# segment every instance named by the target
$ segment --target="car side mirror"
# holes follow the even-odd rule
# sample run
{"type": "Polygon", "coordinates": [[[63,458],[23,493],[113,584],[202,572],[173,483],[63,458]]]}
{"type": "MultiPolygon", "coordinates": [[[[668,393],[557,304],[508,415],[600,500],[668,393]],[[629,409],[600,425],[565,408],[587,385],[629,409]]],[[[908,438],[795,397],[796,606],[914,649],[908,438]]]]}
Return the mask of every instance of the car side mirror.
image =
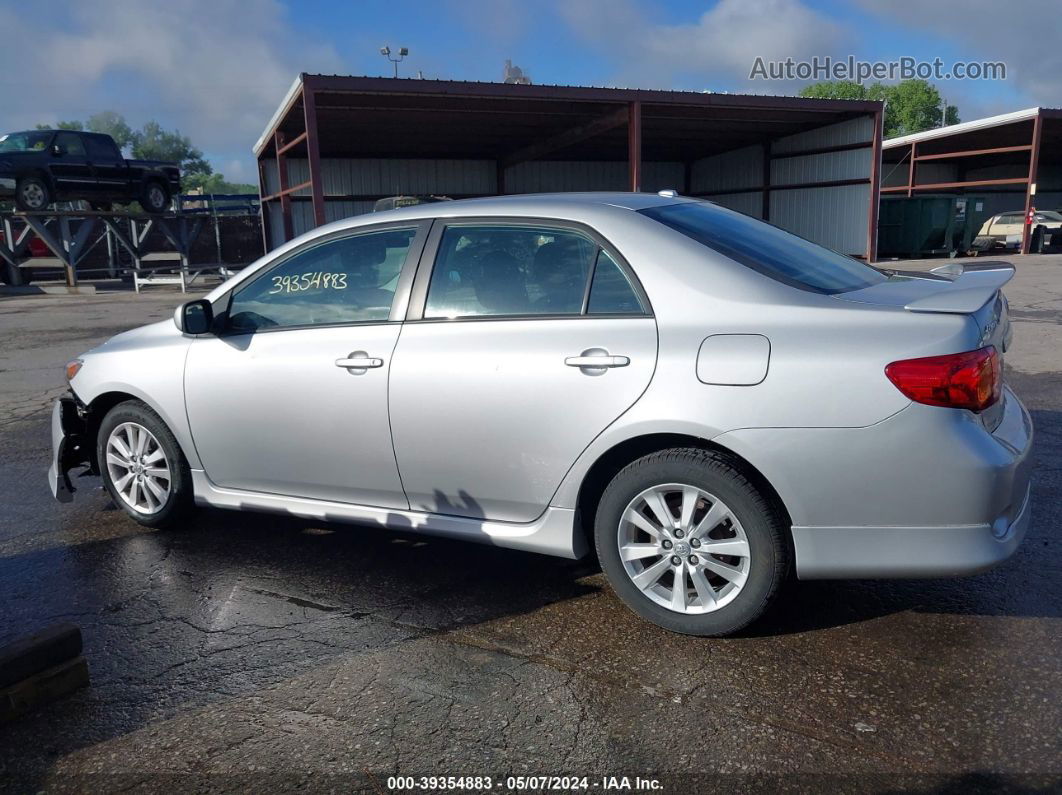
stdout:
{"type": "Polygon", "coordinates": [[[213,325],[214,316],[211,303],[204,299],[199,299],[188,302],[180,306],[175,313],[174,318],[175,325],[182,333],[194,335],[209,333],[213,325]]]}
{"type": "Polygon", "coordinates": [[[62,146],[58,144],[53,144],[51,148],[51,152],[52,156],[57,157],[61,156],[64,152],[62,146]]]}

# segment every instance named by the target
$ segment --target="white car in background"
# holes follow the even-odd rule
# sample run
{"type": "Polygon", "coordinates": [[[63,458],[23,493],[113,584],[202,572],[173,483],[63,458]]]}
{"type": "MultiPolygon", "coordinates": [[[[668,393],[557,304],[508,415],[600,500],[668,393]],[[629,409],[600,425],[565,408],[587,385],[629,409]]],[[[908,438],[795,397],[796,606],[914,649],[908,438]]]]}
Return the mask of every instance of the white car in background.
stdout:
{"type": "MultiPolygon", "coordinates": [[[[1017,247],[1021,245],[1025,215],[1023,211],[1000,213],[986,220],[980,230],[974,242],[974,247],[984,250],[999,246],[1008,247],[1017,247]]],[[[1045,226],[1049,233],[1062,233],[1062,214],[1055,211],[1045,210],[1035,212],[1032,226],[1045,226]]]]}

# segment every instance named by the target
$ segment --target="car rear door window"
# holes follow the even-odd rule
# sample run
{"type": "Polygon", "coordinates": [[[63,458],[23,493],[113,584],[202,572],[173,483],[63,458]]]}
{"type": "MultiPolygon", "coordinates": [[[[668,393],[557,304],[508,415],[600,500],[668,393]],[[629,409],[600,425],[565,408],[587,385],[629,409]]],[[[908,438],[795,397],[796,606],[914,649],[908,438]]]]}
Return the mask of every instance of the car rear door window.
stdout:
{"type": "Polygon", "coordinates": [[[590,289],[588,308],[588,314],[623,314],[642,313],[644,309],[625,273],[610,255],[602,249],[598,254],[590,289]]]}
{"type": "Polygon", "coordinates": [[[644,309],[627,277],[617,263],[588,235],[574,229],[538,225],[497,224],[454,224],[446,227],[441,236],[428,289],[424,315],[425,319],[447,319],[492,316],[577,316],[588,313],[588,303],[593,304],[590,313],[644,313],[644,309]]]}
{"type": "Polygon", "coordinates": [[[81,136],[75,133],[67,132],[61,132],[56,135],[54,144],[60,146],[64,156],[79,157],[86,157],[86,152],[81,136]]]}
{"type": "Polygon", "coordinates": [[[576,231],[544,227],[496,224],[479,226],[449,225],[442,234],[429,288],[424,316],[428,318],[450,318],[476,316],[578,315],[582,312],[587,280],[599,247],[586,236],[576,231]]]}
{"type": "Polygon", "coordinates": [[[278,327],[298,327],[387,321],[400,274],[417,229],[409,228],[364,233],[329,240],[300,251],[251,281],[233,294],[229,309],[228,328],[230,332],[243,333],[278,327]]]}
{"type": "Polygon", "coordinates": [[[87,152],[90,159],[98,162],[113,161],[121,159],[120,153],[111,141],[101,136],[86,136],[85,139],[87,152]]]}

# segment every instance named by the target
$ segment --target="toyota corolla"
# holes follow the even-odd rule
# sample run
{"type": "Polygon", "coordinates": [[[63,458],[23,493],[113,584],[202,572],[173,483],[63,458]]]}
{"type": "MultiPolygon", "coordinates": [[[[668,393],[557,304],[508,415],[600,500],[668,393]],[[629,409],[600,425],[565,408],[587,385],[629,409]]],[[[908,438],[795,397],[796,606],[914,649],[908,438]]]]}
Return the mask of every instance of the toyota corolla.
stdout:
{"type": "Polygon", "coordinates": [[[765,610],[792,569],[799,578],[935,577],[976,573],[1011,556],[1025,533],[1029,515],[1030,417],[1002,377],[1011,332],[1001,288],[1014,273],[1010,265],[951,266],[926,274],[887,273],[720,206],[664,192],[507,197],[420,205],[331,223],[282,246],[168,320],[118,335],[67,365],[71,393],[53,408],[51,488],[60,501],[72,499],[71,469],[99,474],[116,505],[145,526],[179,523],[194,504],[411,530],[575,559],[594,551],[616,594],[643,618],[676,632],[717,636],[744,628],[765,610]]]}

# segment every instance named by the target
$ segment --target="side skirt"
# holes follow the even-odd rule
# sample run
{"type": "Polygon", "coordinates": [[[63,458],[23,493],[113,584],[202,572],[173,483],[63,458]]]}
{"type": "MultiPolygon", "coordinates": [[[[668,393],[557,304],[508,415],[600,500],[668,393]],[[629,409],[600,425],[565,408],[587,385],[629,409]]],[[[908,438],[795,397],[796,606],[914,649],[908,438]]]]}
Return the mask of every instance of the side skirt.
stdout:
{"type": "Polygon", "coordinates": [[[575,532],[575,510],[550,507],[535,521],[528,523],[511,523],[309,499],[223,488],[212,483],[203,470],[191,470],[196,503],[217,508],[259,511],[327,521],[377,525],[386,528],[447,537],[571,559],[582,558],[588,550],[583,534],[575,532]]]}

